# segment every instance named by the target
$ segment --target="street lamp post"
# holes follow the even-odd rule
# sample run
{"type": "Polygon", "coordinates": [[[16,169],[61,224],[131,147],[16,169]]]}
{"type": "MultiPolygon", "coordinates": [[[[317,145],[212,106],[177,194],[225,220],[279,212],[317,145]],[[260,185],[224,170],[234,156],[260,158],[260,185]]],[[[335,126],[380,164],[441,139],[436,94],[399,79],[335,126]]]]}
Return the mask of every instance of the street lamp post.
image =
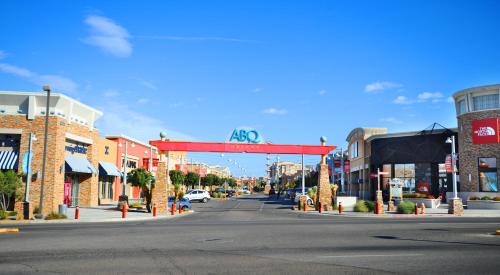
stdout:
{"type": "Polygon", "coordinates": [[[455,149],[455,137],[453,134],[452,136],[447,138],[446,143],[447,143],[451,144],[452,148],[451,147],[452,157],[452,172],[453,190],[454,196],[448,204],[448,213],[451,214],[458,215],[462,215],[463,213],[463,206],[462,201],[458,196],[457,178],[456,174],[457,170],[456,163],[457,157],[455,149]]]}
{"type": "Polygon", "coordinates": [[[49,85],[44,85],[43,88],[44,91],[47,92],[46,108],[45,119],[44,142],[43,154],[42,159],[42,173],[41,177],[40,196],[39,210],[41,215],[43,215],[43,205],[44,187],[46,172],[46,157],[47,151],[48,135],[49,113],[50,101],[50,97],[51,89],[49,85]]]}

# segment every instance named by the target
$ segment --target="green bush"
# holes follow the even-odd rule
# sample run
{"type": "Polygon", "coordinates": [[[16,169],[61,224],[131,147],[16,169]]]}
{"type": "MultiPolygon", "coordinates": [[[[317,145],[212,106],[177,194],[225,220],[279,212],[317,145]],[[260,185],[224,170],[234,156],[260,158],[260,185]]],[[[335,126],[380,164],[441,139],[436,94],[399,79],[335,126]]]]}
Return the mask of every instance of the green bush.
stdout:
{"type": "Polygon", "coordinates": [[[374,211],[375,207],[375,203],[371,201],[365,201],[365,203],[367,207],[370,212],[374,211]]]}
{"type": "Polygon", "coordinates": [[[7,211],[1,210],[0,211],[0,220],[3,220],[7,218],[7,211]]]}
{"type": "Polygon", "coordinates": [[[500,196],[497,196],[492,200],[496,201],[500,201],[500,196]]]}
{"type": "Polygon", "coordinates": [[[64,219],[68,218],[67,217],[66,215],[57,213],[56,212],[52,212],[44,219],[47,220],[64,219]]]}
{"type": "Polygon", "coordinates": [[[40,210],[39,206],[35,206],[33,210],[33,214],[40,214],[40,210]]]}
{"type": "Polygon", "coordinates": [[[365,213],[369,212],[369,209],[365,201],[363,200],[358,200],[355,205],[354,207],[354,211],[356,212],[360,212],[365,213]]]}
{"type": "Polygon", "coordinates": [[[480,197],[476,196],[471,196],[467,199],[470,200],[480,200],[480,197]]]}
{"type": "Polygon", "coordinates": [[[485,196],[480,199],[482,200],[492,200],[492,198],[488,196],[485,196]]]}
{"type": "Polygon", "coordinates": [[[397,212],[401,214],[414,214],[415,212],[415,203],[408,201],[403,201],[401,202],[400,202],[397,208],[397,212]]]}

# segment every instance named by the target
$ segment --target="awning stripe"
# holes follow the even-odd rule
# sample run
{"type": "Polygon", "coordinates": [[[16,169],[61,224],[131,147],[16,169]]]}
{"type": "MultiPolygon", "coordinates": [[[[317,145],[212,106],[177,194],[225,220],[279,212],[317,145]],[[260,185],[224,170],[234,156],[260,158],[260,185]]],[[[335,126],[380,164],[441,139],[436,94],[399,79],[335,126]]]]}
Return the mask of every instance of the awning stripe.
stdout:
{"type": "Polygon", "coordinates": [[[121,176],[121,173],[117,167],[112,163],[101,161],[99,163],[99,174],[111,176],[121,176]]]}
{"type": "Polygon", "coordinates": [[[0,169],[17,169],[18,163],[17,164],[18,158],[18,152],[10,151],[0,151],[0,169]]]}

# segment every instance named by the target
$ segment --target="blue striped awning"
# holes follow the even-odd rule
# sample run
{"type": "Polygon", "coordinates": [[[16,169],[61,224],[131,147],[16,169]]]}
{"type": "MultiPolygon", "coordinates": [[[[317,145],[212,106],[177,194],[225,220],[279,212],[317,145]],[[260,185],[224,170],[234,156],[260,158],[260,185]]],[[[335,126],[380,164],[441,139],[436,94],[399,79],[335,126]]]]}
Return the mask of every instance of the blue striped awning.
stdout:
{"type": "Polygon", "coordinates": [[[117,167],[112,163],[101,161],[99,163],[99,175],[118,176],[116,177],[121,176],[121,173],[117,167]]]}
{"type": "Polygon", "coordinates": [[[19,153],[14,151],[0,151],[0,170],[11,169],[17,169],[18,167],[18,161],[19,153]]]}
{"type": "Polygon", "coordinates": [[[77,157],[69,155],[68,155],[66,156],[65,157],[65,168],[66,172],[83,173],[89,173],[87,174],[97,173],[97,171],[87,159],[82,157],[77,157]]]}

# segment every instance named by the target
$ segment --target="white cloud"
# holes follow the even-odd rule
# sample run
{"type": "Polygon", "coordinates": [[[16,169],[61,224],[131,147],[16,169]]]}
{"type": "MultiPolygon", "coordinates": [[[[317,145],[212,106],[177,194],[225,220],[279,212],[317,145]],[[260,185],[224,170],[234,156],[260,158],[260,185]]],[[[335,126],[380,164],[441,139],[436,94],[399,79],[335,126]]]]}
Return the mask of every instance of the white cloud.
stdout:
{"type": "Polygon", "coordinates": [[[6,57],[7,55],[7,53],[3,51],[0,50],[0,59],[2,59],[6,57]]]}
{"type": "Polygon", "coordinates": [[[260,88],[256,88],[252,91],[255,93],[261,92],[263,90],[260,88]]]}
{"type": "Polygon", "coordinates": [[[429,92],[423,92],[418,95],[417,98],[419,102],[425,102],[430,101],[433,103],[437,103],[441,101],[442,101],[443,96],[444,97],[442,93],[438,92],[433,93],[429,92]]]}
{"type": "Polygon", "coordinates": [[[141,98],[137,100],[137,103],[141,104],[145,104],[150,102],[151,101],[147,98],[141,98]]]}
{"type": "Polygon", "coordinates": [[[396,99],[393,100],[393,103],[397,104],[406,105],[413,104],[414,102],[406,97],[407,96],[397,96],[396,99]]]}
{"type": "Polygon", "coordinates": [[[322,96],[326,94],[328,92],[324,89],[323,89],[318,92],[320,96],[322,96]]]}
{"type": "Polygon", "coordinates": [[[72,80],[68,78],[62,76],[56,75],[45,75],[36,73],[24,68],[4,63],[0,63],[0,71],[9,74],[28,80],[28,81],[40,86],[45,85],[50,85],[54,92],[65,92],[71,94],[76,92],[78,85],[72,80]]]}
{"type": "Polygon", "coordinates": [[[106,90],[103,94],[104,97],[109,97],[107,98],[116,97],[120,95],[120,93],[118,91],[114,90],[110,89],[112,90],[106,90]]]}
{"type": "Polygon", "coordinates": [[[380,82],[378,81],[376,82],[365,85],[365,92],[372,93],[379,91],[390,89],[399,88],[403,86],[401,84],[387,81],[380,82]]]}
{"type": "Polygon", "coordinates": [[[138,79],[140,84],[145,87],[152,90],[156,90],[159,88],[150,81],[147,81],[142,79],[138,79]]]}
{"type": "Polygon", "coordinates": [[[396,124],[400,124],[403,122],[393,117],[386,117],[388,118],[383,118],[378,121],[382,122],[396,124]]]}
{"type": "Polygon", "coordinates": [[[86,24],[90,27],[90,35],[82,41],[86,43],[97,47],[104,51],[117,57],[129,57],[132,53],[132,46],[129,40],[130,36],[127,30],[110,19],[102,16],[91,15],[86,18],[84,22],[86,24]]]}
{"type": "Polygon", "coordinates": [[[283,115],[287,114],[287,110],[285,109],[280,109],[272,107],[267,109],[266,109],[262,111],[263,113],[273,115],[283,115]]]}
{"type": "Polygon", "coordinates": [[[161,120],[136,111],[127,105],[117,103],[114,101],[109,101],[99,109],[105,110],[103,117],[97,121],[97,125],[103,135],[116,134],[122,134],[136,138],[146,143],[150,140],[155,139],[159,139],[159,134],[161,131],[165,131],[169,138],[177,140],[187,140],[194,141],[196,139],[189,135],[173,130],[169,129],[167,125],[161,120]],[[140,128],[136,126],[140,124],[140,128]]]}
{"type": "Polygon", "coordinates": [[[447,99],[447,102],[450,103],[455,103],[455,101],[453,97],[451,96],[450,95],[447,99]]]}
{"type": "Polygon", "coordinates": [[[179,101],[177,102],[176,102],[169,104],[169,107],[173,108],[177,108],[185,105],[184,102],[180,101],[179,101]]]}

